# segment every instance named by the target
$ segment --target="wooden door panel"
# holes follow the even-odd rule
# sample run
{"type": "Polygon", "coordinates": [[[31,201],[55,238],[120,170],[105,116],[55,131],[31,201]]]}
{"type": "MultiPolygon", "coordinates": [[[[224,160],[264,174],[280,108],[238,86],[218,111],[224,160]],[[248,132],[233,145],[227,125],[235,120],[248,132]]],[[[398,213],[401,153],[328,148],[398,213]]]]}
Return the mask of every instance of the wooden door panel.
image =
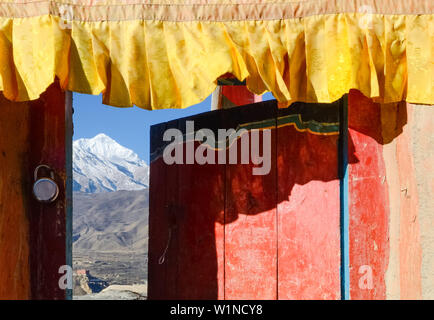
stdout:
{"type": "Polygon", "coordinates": [[[59,268],[67,263],[66,255],[67,239],[66,227],[67,223],[66,206],[66,179],[65,120],[65,94],[56,81],[37,101],[18,103],[8,101],[1,96],[0,105],[0,219],[0,299],[65,299],[66,291],[59,287],[59,268]],[[55,171],[55,180],[59,187],[59,196],[53,204],[41,204],[34,199],[32,194],[33,176],[34,169],[40,164],[47,164],[55,171]]]}
{"type": "MultiPolygon", "coordinates": [[[[149,278],[149,298],[154,299],[224,299],[224,293],[224,268],[223,264],[224,216],[224,202],[225,174],[224,165],[211,164],[201,165],[194,163],[186,164],[185,152],[187,143],[182,143],[183,153],[183,164],[166,165],[163,158],[163,148],[169,143],[161,141],[165,129],[179,129],[185,136],[186,130],[186,119],[173,120],[160,127],[154,126],[152,130],[151,183],[150,223],[149,278]],[[164,262],[160,259],[165,251],[164,262]]],[[[193,121],[197,131],[201,128],[220,128],[223,124],[223,112],[213,118],[198,116],[187,118],[193,121]]],[[[217,151],[211,147],[207,151],[214,153],[217,160],[217,151]]],[[[198,142],[192,143],[196,147],[200,146],[198,142]]]]}
{"type": "MultiPolygon", "coordinates": [[[[178,294],[181,299],[224,299],[224,293],[224,253],[224,216],[225,164],[198,164],[195,160],[195,164],[187,164],[184,160],[184,164],[178,165],[179,193],[178,203],[179,207],[177,222],[179,248],[178,253],[178,294]]],[[[224,112],[216,112],[211,119],[208,115],[198,115],[189,119],[194,121],[195,131],[205,128],[212,130],[217,137],[217,129],[224,127],[224,112]]],[[[207,140],[202,146],[207,145],[205,154],[212,153],[217,162],[219,152],[216,145],[207,140]]],[[[179,127],[184,133],[186,121],[179,119],[179,127]]],[[[201,142],[195,140],[193,149],[197,151],[201,142]]]]}
{"type": "MultiPolygon", "coordinates": [[[[227,111],[227,122],[231,128],[241,127],[250,131],[247,135],[251,144],[253,131],[267,128],[271,133],[270,141],[260,139],[260,145],[259,149],[262,153],[264,143],[270,143],[270,153],[271,167],[269,173],[265,175],[253,175],[254,165],[250,159],[249,164],[240,164],[242,137],[237,140],[238,164],[227,164],[226,169],[225,243],[225,299],[277,299],[277,246],[276,175],[276,115],[277,107],[275,101],[270,101],[264,103],[245,106],[227,111]]],[[[263,132],[259,133],[260,138],[263,132]]]]}
{"type": "Polygon", "coordinates": [[[340,245],[339,220],[340,214],[339,199],[338,152],[339,127],[338,122],[339,113],[338,104],[324,106],[304,104],[296,104],[287,109],[279,109],[279,126],[277,135],[278,205],[277,203],[279,249],[278,257],[279,299],[340,299],[340,245]],[[315,111],[322,108],[321,112],[315,111]]]}
{"type": "MultiPolygon", "coordinates": [[[[163,125],[151,127],[151,139],[150,144],[151,150],[152,168],[150,172],[149,209],[149,220],[148,265],[148,296],[154,299],[160,299],[169,298],[169,292],[167,289],[167,279],[166,281],[167,267],[166,258],[169,242],[170,227],[166,197],[166,193],[167,175],[169,170],[164,163],[161,154],[158,154],[158,149],[161,144],[160,141],[166,127],[164,123],[163,125]]],[[[176,183],[176,180],[171,182],[176,183]]]]}

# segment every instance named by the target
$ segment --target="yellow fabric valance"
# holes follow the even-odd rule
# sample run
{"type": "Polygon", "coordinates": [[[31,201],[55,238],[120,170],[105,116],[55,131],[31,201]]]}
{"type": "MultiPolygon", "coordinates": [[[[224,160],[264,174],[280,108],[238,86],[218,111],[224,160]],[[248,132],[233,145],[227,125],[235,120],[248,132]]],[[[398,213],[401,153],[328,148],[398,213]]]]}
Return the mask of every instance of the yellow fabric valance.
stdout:
{"type": "Polygon", "coordinates": [[[89,94],[104,93],[104,103],[116,106],[137,106],[149,109],[190,106],[203,100],[215,90],[217,78],[229,72],[240,80],[246,79],[248,89],[259,95],[270,90],[279,101],[333,102],[353,88],[358,89],[364,94],[384,103],[404,100],[420,104],[434,104],[434,0],[220,0],[62,0],[56,1],[32,0],[12,1],[0,1],[0,89],[9,100],[19,101],[36,99],[57,77],[64,89],[89,94]]]}

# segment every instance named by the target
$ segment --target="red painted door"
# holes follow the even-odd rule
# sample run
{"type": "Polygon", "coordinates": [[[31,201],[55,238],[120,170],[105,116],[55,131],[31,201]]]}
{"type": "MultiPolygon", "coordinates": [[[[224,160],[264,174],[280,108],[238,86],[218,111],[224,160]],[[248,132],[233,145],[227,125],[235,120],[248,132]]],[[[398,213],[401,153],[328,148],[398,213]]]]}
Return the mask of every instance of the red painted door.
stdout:
{"type": "MultiPolygon", "coordinates": [[[[339,104],[316,105],[298,103],[287,109],[278,109],[275,100],[231,109],[215,111],[154,126],[151,130],[150,230],[149,249],[149,299],[336,299],[340,298],[339,193],[338,160],[339,104]],[[223,153],[229,161],[231,148],[237,147],[237,163],[211,164],[186,163],[188,155],[183,153],[183,164],[165,164],[164,151],[169,144],[161,139],[168,129],[178,129],[186,134],[186,121],[194,121],[195,130],[208,127],[217,137],[218,129],[247,129],[228,149],[218,149],[216,144],[207,149],[217,158],[223,153]],[[253,168],[257,167],[250,156],[248,163],[241,163],[243,138],[250,143],[258,136],[259,150],[256,160],[266,152],[271,157],[267,175],[253,175],[253,168]],[[264,130],[269,130],[269,140],[264,135],[264,130]]],[[[181,144],[182,150],[188,151],[188,141],[181,144]]],[[[195,151],[200,144],[196,140],[195,151]]]]}

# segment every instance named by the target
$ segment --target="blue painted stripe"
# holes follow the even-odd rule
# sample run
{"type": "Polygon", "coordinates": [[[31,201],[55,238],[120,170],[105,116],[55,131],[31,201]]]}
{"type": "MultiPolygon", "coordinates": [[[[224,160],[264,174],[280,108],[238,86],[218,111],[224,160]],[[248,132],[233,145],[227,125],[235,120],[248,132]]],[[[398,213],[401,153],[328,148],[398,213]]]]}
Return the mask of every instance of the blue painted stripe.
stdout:
{"type": "Polygon", "coordinates": [[[341,300],[350,300],[350,277],[349,246],[349,192],[348,169],[348,95],[345,95],[342,101],[340,116],[340,122],[341,126],[340,131],[340,142],[339,146],[340,168],[340,233],[341,255],[341,264],[340,268],[341,284],[341,300]]]}

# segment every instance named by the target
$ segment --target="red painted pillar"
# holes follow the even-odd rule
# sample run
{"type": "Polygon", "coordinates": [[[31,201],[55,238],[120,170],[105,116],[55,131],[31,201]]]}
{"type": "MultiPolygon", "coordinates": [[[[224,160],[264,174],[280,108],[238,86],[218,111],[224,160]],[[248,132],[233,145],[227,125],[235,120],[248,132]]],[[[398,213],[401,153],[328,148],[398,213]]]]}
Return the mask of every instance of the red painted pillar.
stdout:
{"type": "Polygon", "coordinates": [[[235,106],[250,104],[257,102],[262,102],[262,96],[256,95],[248,90],[246,86],[222,86],[222,94],[223,96],[222,101],[223,105],[232,103],[234,107],[235,106]]]}
{"type": "Polygon", "coordinates": [[[262,96],[256,95],[248,90],[246,86],[240,85],[225,85],[217,87],[213,94],[211,110],[226,109],[242,105],[246,105],[262,101],[262,96]]]}
{"type": "Polygon", "coordinates": [[[359,91],[351,90],[348,99],[349,143],[349,212],[350,218],[349,227],[350,287],[350,299],[386,299],[385,275],[388,263],[389,242],[388,237],[389,232],[388,227],[389,212],[388,185],[386,179],[386,170],[383,158],[383,145],[381,115],[381,105],[362,95],[359,91]]]}

